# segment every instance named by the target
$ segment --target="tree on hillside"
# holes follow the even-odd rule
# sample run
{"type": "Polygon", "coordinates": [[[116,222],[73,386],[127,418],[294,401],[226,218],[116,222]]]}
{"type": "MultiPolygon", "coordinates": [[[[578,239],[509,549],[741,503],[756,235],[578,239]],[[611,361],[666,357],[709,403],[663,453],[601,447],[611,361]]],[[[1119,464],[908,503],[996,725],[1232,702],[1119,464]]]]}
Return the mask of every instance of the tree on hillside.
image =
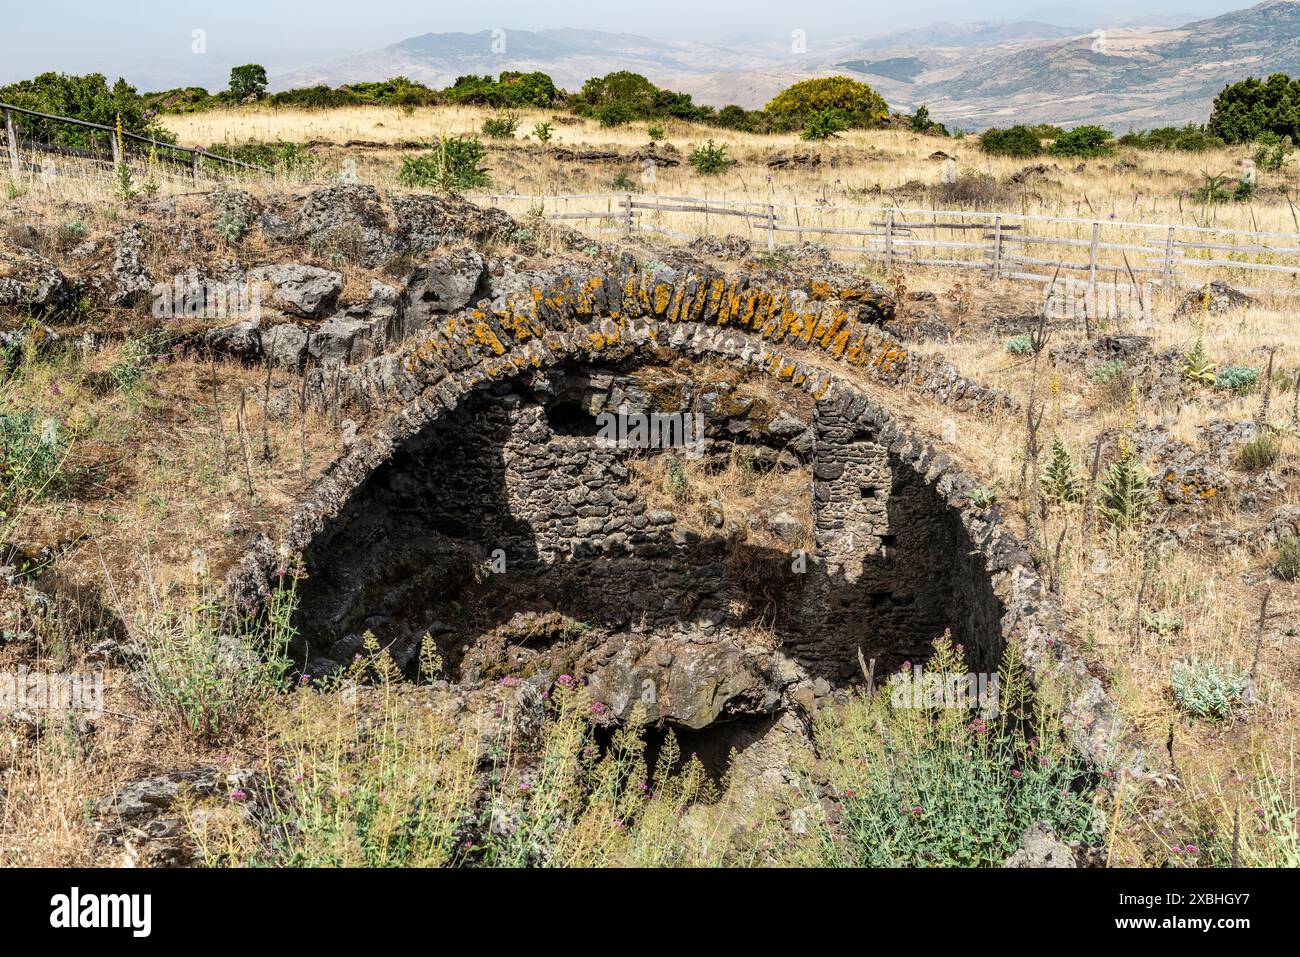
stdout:
{"type": "Polygon", "coordinates": [[[597,109],[604,106],[619,104],[626,107],[636,116],[649,116],[653,110],[659,89],[644,76],[630,71],[615,71],[603,77],[592,77],[582,85],[579,95],[582,101],[597,109]]]}
{"type": "Polygon", "coordinates": [[[837,114],[846,127],[869,127],[877,125],[889,115],[886,101],[868,85],[847,77],[837,76],[803,81],[781,92],[764,108],[768,114],[778,120],[790,120],[802,125],[811,115],[837,114]]]}
{"type": "Polygon", "coordinates": [[[1254,141],[1266,133],[1279,137],[1290,136],[1295,140],[1300,140],[1300,80],[1292,80],[1287,74],[1275,73],[1266,82],[1253,77],[1226,86],[1214,101],[1212,113],[1207,126],[1208,132],[1230,143],[1242,143],[1254,141]]]}
{"type": "Polygon", "coordinates": [[[260,100],[266,91],[268,82],[266,72],[263,66],[256,64],[247,64],[232,69],[230,77],[229,90],[235,96],[237,100],[242,101],[251,96],[260,100]]]}

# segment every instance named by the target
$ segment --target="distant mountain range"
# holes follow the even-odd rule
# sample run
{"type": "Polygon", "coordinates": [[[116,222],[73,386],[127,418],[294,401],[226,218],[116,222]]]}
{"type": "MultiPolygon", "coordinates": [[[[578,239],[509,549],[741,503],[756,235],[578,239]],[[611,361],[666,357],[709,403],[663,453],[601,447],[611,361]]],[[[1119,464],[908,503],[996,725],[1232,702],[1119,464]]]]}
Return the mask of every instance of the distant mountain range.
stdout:
{"type": "Polygon", "coordinates": [[[403,75],[435,86],[446,86],[464,74],[495,74],[508,69],[545,71],[563,88],[577,89],[585,79],[621,69],[642,73],[661,86],[691,92],[701,103],[759,108],[781,89],[801,79],[838,73],[856,74],[879,90],[896,110],[926,104],[934,118],[971,131],[1015,122],[1098,123],[1118,130],[1205,121],[1214,97],[1227,82],[1281,71],[1300,76],[1300,1],[1270,0],[1252,7],[1175,27],[1129,20],[1125,26],[1087,33],[1043,22],[939,24],[878,37],[792,36],[725,45],[651,39],[639,36],[578,29],[425,34],[379,49],[271,76],[274,89],[325,83],[331,85],[403,75]]]}

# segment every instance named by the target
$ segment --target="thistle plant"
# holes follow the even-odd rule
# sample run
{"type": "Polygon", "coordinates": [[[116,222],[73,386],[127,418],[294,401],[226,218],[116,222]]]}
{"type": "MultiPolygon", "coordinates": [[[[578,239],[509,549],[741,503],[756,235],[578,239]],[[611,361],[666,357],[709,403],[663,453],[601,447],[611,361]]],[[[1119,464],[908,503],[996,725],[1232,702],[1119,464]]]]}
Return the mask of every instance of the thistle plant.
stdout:
{"type": "Polygon", "coordinates": [[[1182,368],[1183,376],[1194,383],[1209,385],[1214,385],[1216,381],[1215,372],[1215,364],[1209,360],[1203,345],[1202,339],[1198,337],[1192,350],[1185,355],[1182,368]]]}
{"type": "Polygon", "coordinates": [[[1145,472],[1130,454],[1126,454],[1106,469],[1099,487],[1098,510],[1114,527],[1121,529],[1130,528],[1140,523],[1154,502],[1154,491],[1145,472]]]}
{"type": "Polygon", "coordinates": [[[1052,503],[1077,502],[1081,500],[1083,484],[1077,467],[1068,449],[1058,433],[1053,439],[1044,468],[1039,478],[1039,484],[1045,499],[1052,503]]]}
{"type": "MultiPolygon", "coordinates": [[[[1138,463],[1127,433],[1120,435],[1118,459],[1108,467],[1101,480],[1097,506],[1101,514],[1117,529],[1127,529],[1139,524],[1154,503],[1155,493],[1148,476],[1138,463]]],[[[1134,385],[1130,390],[1125,425],[1126,432],[1135,425],[1137,398],[1134,385]]]]}

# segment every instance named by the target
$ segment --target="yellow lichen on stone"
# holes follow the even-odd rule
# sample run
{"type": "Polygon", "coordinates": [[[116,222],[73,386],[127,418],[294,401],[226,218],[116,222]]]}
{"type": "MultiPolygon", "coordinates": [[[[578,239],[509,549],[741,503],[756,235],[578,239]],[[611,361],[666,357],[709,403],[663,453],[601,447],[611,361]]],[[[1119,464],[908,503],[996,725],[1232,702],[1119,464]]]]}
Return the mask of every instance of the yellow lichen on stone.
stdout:
{"type": "Polygon", "coordinates": [[[727,287],[726,278],[718,274],[711,279],[704,291],[704,308],[706,312],[713,316],[716,322],[719,318],[719,313],[727,287]]]}
{"type": "Polygon", "coordinates": [[[603,283],[603,278],[598,275],[594,275],[584,283],[575,299],[575,312],[582,316],[590,316],[595,313],[598,293],[603,283]]]}
{"type": "Polygon", "coordinates": [[[653,314],[657,316],[664,316],[667,312],[672,299],[673,287],[667,283],[659,283],[655,285],[653,300],[653,314]]]}
{"type": "Polygon", "coordinates": [[[834,293],[830,283],[822,280],[818,280],[811,283],[810,288],[810,297],[817,301],[824,301],[830,299],[834,293]]]}
{"type": "Polygon", "coordinates": [[[504,354],[506,350],[489,324],[481,320],[475,325],[473,333],[477,342],[488,347],[497,356],[504,354]]]}

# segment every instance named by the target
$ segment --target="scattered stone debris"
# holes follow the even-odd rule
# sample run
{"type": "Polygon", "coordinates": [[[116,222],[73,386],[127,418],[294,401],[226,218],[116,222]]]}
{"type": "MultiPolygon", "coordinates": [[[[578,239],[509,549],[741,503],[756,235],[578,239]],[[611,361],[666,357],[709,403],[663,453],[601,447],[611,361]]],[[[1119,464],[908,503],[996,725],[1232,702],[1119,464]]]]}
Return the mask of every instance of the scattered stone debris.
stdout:
{"type": "Polygon", "coordinates": [[[812,153],[800,152],[792,154],[778,154],[769,159],[766,164],[770,169],[804,168],[818,168],[822,162],[822,157],[820,153],[812,153]]]}

